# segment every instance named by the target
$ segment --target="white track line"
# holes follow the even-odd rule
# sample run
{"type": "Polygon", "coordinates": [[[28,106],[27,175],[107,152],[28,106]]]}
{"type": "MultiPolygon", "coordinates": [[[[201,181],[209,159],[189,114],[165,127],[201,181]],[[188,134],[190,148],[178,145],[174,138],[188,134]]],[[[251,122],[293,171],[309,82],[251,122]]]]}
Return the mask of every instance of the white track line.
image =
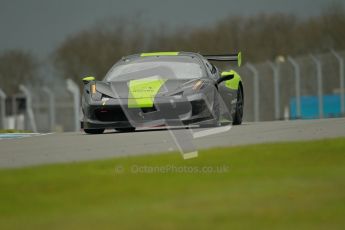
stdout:
{"type": "Polygon", "coordinates": [[[38,136],[42,136],[51,134],[53,133],[0,133],[0,140],[18,139],[22,138],[38,136]]]}

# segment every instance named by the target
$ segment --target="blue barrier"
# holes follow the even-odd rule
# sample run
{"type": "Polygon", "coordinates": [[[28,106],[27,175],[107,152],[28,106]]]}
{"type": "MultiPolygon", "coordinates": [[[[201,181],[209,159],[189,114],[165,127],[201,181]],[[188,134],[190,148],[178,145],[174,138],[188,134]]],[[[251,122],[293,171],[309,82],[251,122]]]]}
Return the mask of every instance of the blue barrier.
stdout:
{"type": "MultiPolygon", "coordinates": [[[[318,103],[318,97],[316,96],[301,96],[301,115],[300,119],[314,119],[319,118],[318,103]]],[[[324,118],[338,117],[342,116],[341,112],[340,103],[340,95],[325,95],[323,96],[324,106],[323,110],[324,116],[324,118]]],[[[299,118],[297,116],[297,114],[296,99],[297,98],[293,97],[290,100],[290,118],[293,119],[299,118]]]]}

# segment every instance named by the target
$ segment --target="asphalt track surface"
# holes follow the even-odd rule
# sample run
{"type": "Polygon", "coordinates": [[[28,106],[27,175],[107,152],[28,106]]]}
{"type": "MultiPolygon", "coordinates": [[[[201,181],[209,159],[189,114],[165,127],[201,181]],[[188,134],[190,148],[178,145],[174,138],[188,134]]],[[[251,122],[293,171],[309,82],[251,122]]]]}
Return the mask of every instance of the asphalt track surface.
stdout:
{"type": "MultiPolygon", "coordinates": [[[[134,133],[120,133],[109,131],[101,135],[87,135],[81,132],[61,133],[56,133],[45,135],[35,135],[30,137],[9,139],[8,138],[0,140],[0,168],[13,168],[44,164],[67,162],[71,162],[127,156],[145,154],[152,154],[175,151],[178,151],[178,147],[175,143],[169,131],[165,128],[156,128],[155,130],[149,129],[142,129],[134,133]]],[[[311,120],[283,121],[252,123],[246,123],[240,126],[233,126],[229,131],[209,136],[198,138],[193,140],[194,146],[199,150],[214,147],[245,145],[249,144],[321,139],[339,137],[345,137],[345,118],[337,118],[333,119],[311,120]]],[[[183,129],[175,129],[176,134],[185,130],[183,129]]],[[[196,129],[193,131],[204,131],[201,129],[196,129]]]]}

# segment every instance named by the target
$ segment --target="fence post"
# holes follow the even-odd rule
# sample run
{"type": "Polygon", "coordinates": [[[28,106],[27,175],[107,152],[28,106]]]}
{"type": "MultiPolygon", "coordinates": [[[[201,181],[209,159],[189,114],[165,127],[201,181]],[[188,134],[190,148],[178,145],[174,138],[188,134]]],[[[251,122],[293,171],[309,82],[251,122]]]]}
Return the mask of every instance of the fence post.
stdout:
{"type": "Polygon", "coordinates": [[[257,122],[259,121],[259,86],[259,75],[257,70],[251,63],[247,63],[246,66],[253,74],[254,84],[254,104],[254,121],[257,122]]]}
{"type": "Polygon", "coordinates": [[[301,95],[300,78],[300,67],[298,63],[291,57],[287,57],[288,61],[290,62],[294,69],[295,77],[295,88],[296,106],[296,112],[297,118],[301,118],[301,95]]]}
{"type": "Polygon", "coordinates": [[[319,118],[323,118],[323,90],[322,73],[322,65],[319,59],[314,56],[315,55],[310,55],[310,56],[316,67],[317,73],[317,84],[318,94],[319,114],[319,118]]]}
{"type": "Polygon", "coordinates": [[[345,80],[344,61],[343,57],[341,57],[338,53],[333,50],[332,49],[332,54],[336,57],[339,63],[339,68],[340,92],[340,102],[341,114],[344,115],[345,113],[345,92],[344,88],[345,80]]]}
{"type": "Polygon", "coordinates": [[[5,113],[6,109],[6,95],[0,88],[0,128],[5,129],[5,121],[6,111],[5,113]]]}
{"type": "Polygon", "coordinates": [[[32,96],[30,92],[24,85],[20,85],[19,88],[23,93],[25,95],[26,101],[26,115],[28,116],[30,125],[33,132],[37,133],[37,128],[33,111],[32,106],[32,96]]]}
{"type": "Polygon", "coordinates": [[[278,120],[280,119],[280,100],[279,83],[279,66],[275,64],[270,61],[267,62],[272,70],[273,74],[274,82],[274,98],[275,115],[275,119],[278,120]]]}
{"type": "Polygon", "coordinates": [[[73,80],[69,79],[66,80],[67,85],[67,89],[70,91],[73,96],[73,98],[74,104],[73,102],[74,115],[75,131],[80,131],[80,122],[79,118],[80,100],[80,91],[78,86],[73,80]]]}
{"type": "Polygon", "coordinates": [[[49,123],[51,133],[53,130],[54,132],[55,122],[55,96],[53,92],[48,87],[44,86],[42,90],[43,90],[43,92],[47,94],[48,98],[48,104],[49,102],[48,108],[49,106],[49,123]]]}

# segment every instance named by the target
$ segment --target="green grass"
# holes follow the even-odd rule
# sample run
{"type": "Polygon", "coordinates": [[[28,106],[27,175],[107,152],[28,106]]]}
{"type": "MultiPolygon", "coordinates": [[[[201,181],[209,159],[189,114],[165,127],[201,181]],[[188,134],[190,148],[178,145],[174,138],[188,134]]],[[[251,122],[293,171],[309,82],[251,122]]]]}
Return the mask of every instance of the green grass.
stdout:
{"type": "Polygon", "coordinates": [[[0,129],[0,133],[32,133],[32,131],[26,130],[22,130],[8,129],[0,129]]]}
{"type": "Polygon", "coordinates": [[[61,164],[11,170],[0,170],[0,229],[167,229],[325,229],[343,229],[345,225],[345,138],[318,141],[256,145],[230,148],[221,148],[201,151],[198,158],[184,161],[178,153],[149,156],[132,157],[82,163],[61,164]],[[134,173],[131,169],[135,166],[194,166],[198,167],[209,166],[215,167],[225,165],[230,167],[227,173],[134,173]],[[118,166],[125,168],[123,173],[115,171],[118,166]]]}

